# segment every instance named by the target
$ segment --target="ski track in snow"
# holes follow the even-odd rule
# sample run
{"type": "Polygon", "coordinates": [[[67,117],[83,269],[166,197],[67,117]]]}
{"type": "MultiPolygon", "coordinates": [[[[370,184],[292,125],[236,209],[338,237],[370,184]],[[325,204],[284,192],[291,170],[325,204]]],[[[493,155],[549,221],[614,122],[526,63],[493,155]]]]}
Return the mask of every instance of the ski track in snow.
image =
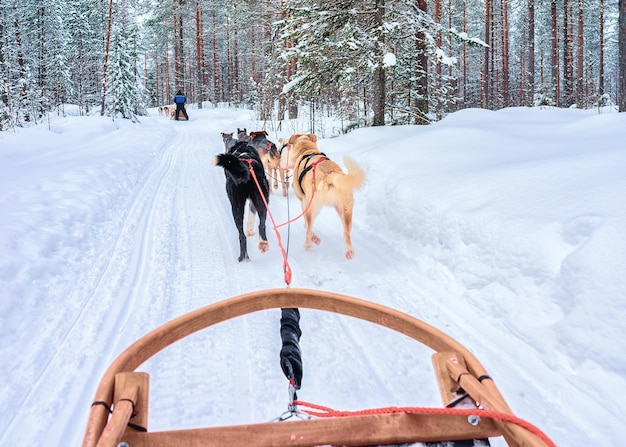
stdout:
{"type": "MultiPolygon", "coordinates": [[[[165,322],[203,306],[244,293],[264,289],[285,287],[282,269],[283,261],[269,217],[267,223],[270,252],[262,254],[257,250],[258,234],[247,239],[251,262],[237,263],[238,241],[225,191],[223,170],[212,165],[212,157],[223,150],[220,132],[250,126],[250,115],[226,113],[220,118],[176,123],[163,119],[163,144],[138,183],[128,192],[127,206],[120,207],[120,215],[110,217],[120,223],[103,234],[100,248],[95,246],[91,280],[76,289],[75,295],[87,292],[87,284],[96,284],[86,296],[68,296],[76,304],[71,317],[59,319],[62,332],[52,353],[28,392],[16,391],[15,409],[0,425],[0,446],[8,439],[20,439],[20,445],[79,445],[75,426],[84,427],[97,382],[111,362],[134,341],[165,322]],[[73,405],[70,419],[59,420],[47,434],[27,429],[55,417],[56,406],[73,405]],[[93,374],[76,376],[73,371],[88,371],[93,374]]],[[[523,390],[527,408],[512,408],[519,416],[548,427],[571,426],[563,421],[563,415],[548,412],[566,401],[589,403],[584,390],[564,382],[538,352],[523,356],[537,359],[530,371],[544,370],[543,379],[554,383],[555,395],[543,396],[541,387],[518,363],[514,351],[532,349],[504,316],[486,321],[458,266],[446,258],[445,247],[430,247],[408,228],[393,241],[384,240],[375,232],[379,210],[366,210],[357,192],[352,236],[356,255],[352,261],[345,260],[340,220],[332,208],[323,209],[314,224],[322,243],[305,251],[303,222],[299,221],[278,230],[287,249],[294,278],[290,286],[333,291],[392,307],[433,324],[473,351],[495,380],[505,397],[523,390]],[[458,307],[449,308],[450,296],[457,296],[458,307]],[[371,292],[367,297],[352,294],[365,288],[371,292]],[[487,364],[484,359],[498,359],[497,364],[487,364]],[[480,321],[479,331],[469,322],[480,321]],[[546,411],[542,401],[552,402],[546,411]],[[402,281],[410,276],[420,280],[402,281]]],[[[287,410],[287,382],[279,368],[279,309],[252,314],[205,329],[164,350],[138,369],[150,373],[150,430],[158,430],[267,421],[287,410]]],[[[400,334],[343,316],[302,308],[304,375],[300,399],[344,410],[400,405],[441,406],[440,397],[430,359],[430,350],[400,334]],[[335,365],[349,365],[350,370],[337,371],[335,365]]],[[[302,211],[291,189],[288,199],[272,189],[270,209],[279,225],[302,211]]],[[[444,242],[470,245],[480,241],[483,222],[450,223],[461,235],[461,240],[444,242]]],[[[564,435],[568,439],[584,438],[586,426],[597,426],[616,417],[597,404],[595,420],[577,420],[579,431],[564,435]]],[[[477,290],[490,282],[487,271],[484,278],[473,278],[477,290]]],[[[418,225],[446,224],[426,221],[418,225]]]]}

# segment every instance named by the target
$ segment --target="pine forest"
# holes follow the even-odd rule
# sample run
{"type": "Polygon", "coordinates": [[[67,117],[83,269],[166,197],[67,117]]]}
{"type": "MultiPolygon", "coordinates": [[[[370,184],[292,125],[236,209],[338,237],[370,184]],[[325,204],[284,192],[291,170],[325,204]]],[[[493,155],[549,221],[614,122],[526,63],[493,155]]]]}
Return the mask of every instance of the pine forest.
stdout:
{"type": "Polygon", "coordinates": [[[190,103],[203,107],[220,103],[254,109],[261,120],[295,119],[302,110],[343,118],[346,132],[355,127],[402,124],[428,124],[462,108],[496,109],[519,106],[590,107],[613,105],[620,111],[626,111],[626,0],[241,0],[0,0],[0,130],[37,123],[51,113],[63,114],[65,104],[77,105],[81,114],[99,114],[139,121],[149,108],[170,104],[177,89],[185,92],[190,103]]]}

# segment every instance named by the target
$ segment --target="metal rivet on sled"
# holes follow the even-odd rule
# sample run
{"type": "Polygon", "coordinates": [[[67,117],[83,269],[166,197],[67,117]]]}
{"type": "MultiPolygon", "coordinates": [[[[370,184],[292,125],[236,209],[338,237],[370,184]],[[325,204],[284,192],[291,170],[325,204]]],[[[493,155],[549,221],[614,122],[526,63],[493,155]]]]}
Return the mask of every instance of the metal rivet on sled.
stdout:
{"type": "Polygon", "coordinates": [[[480,417],[475,415],[472,415],[468,417],[468,420],[469,424],[473,426],[477,426],[478,425],[480,421],[480,417]]]}

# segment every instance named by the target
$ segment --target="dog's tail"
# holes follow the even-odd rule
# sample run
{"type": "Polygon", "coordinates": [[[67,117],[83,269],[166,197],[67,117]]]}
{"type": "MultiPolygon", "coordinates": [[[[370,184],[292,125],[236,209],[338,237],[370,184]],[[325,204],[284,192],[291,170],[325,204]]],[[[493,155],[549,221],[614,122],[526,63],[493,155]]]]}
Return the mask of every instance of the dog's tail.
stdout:
{"type": "Polygon", "coordinates": [[[344,159],[344,163],[348,171],[347,175],[342,176],[341,183],[344,188],[352,190],[360,188],[364,182],[365,178],[365,173],[361,167],[351,158],[345,155],[344,159]]]}
{"type": "Polygon", "coordinates": [[[213,165],[220,166],[225,170],[226,175],[233,180],[237,184],[249,182],[251,176],[248,164],[244,163],[235,155],[228,153],[219,154],[213,158],[213,165]]]}

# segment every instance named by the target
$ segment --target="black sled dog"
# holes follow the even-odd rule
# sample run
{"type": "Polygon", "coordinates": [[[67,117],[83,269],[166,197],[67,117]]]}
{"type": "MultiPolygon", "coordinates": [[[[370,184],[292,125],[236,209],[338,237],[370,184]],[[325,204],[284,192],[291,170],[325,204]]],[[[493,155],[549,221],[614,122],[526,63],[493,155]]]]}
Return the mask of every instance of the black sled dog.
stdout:
{"type": "Polygon", "coordinates": [[[248,199],[251,203],[251,213],[255,209],[259,217],[259,241],[258,248],[263,253],[269,249],[269,244],[266,235],[266,221],[267,211],[265,203],[269,201],[269,185],[260,156],[256,150],[245,142],[240,141],[230,148],[227,153],[220,154],[214,157],[213,164],[223,167],[226,177],[226,191],[231,204],[233,217],[239,234],[240,253],[237,261],[249,260],[247,249],[247,241],[243,223],[245,206],[248,199]],[[254,180],[251,170],[253,170],[259,185],[254,180]]]}

